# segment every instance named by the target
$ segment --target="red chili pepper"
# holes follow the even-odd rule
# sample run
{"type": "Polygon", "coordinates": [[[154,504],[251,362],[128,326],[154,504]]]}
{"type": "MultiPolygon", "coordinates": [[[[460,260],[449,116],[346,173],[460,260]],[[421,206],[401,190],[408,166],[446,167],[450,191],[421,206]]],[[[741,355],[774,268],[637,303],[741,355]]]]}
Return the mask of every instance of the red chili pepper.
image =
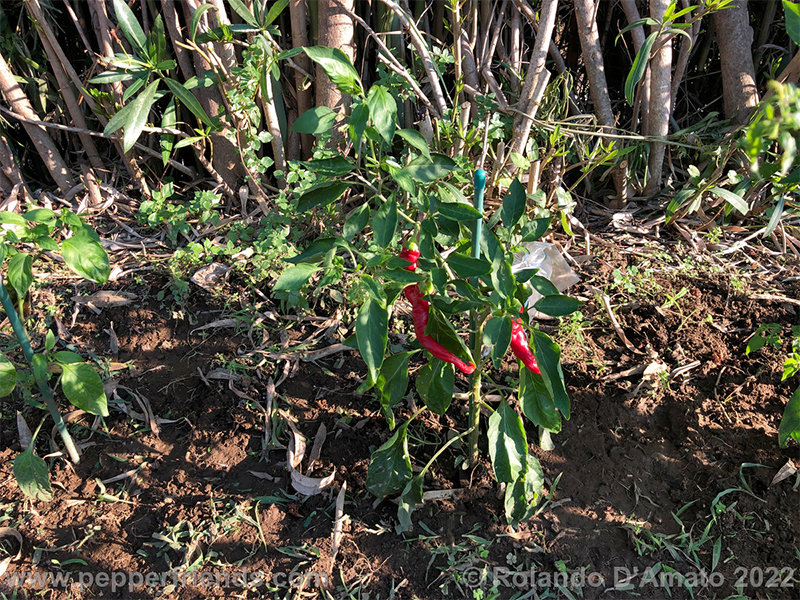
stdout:
{"type": "Polygon", "coordinates": [[[405,269],[413,272],[416,268],[416,263],[421,254],[416,244],[412,244],[411,244],[400,252],[399,257],[408,261],[411,264],[403,269],[405,269]]]}
{"type": "MultiPolygon", "coordinates": [[[[449,351],[431,337],[425,333],[429,318],[430,303],[425,300],[418,284],[411,284],[404,289],[404,293],[412,307],[412,317],[417,338],[422,346],[435,357],[452,364],[467,375],[475,371],[475,365],[471,363],[467,364],[449,351]]],[[[411,263],[406,269],[412,271],[416,269],[416,261],[420,255],[420,251],[412,248],[406,248],[400,253],[400,257],[405,259],[411,263]]]]}
{"type": "Polygon", "coordinates": [[[523,327],[521,319],[512,319],[512,334],[510,346],[513,352],[524,364],[529,370],[536,374],[541,374],[540,370],[534,355],[530,349],[525,331],[523,327]]]}

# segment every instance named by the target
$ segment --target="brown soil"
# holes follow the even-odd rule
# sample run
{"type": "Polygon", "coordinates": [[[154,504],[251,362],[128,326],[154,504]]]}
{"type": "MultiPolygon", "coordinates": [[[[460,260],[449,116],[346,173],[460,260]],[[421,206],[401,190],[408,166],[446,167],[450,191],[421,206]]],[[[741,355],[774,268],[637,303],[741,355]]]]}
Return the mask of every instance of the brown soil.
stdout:
{"type": "MultiPolygon", "coordinates": [[[[673,268],[645,248],[626,254],[607,248],[581,266],[582,283],[570,292],[588,298],[579,332],[544,324],[561,342],[573,413],[549,453],[535,447],[552,493],[540,514],[513,532],[504,523],[503,506],[485,463],[465,474],[453,466],[460,450],[447,451],[431,469],[426,489],[472,486],[458,497],[428,504],[414,513],[414,532],[396,535],[396,505],[376,502],[363,488],[371,451],[391,435],[371,396],[356,393],[365,369],[357,355],[346,353],[299,365],[277,389],[276,404],[296,419],[298,428],[311,440],[321,423],[328,429],[327,440],[313,475],[322,476],[336,469],[334,490],[305,499],[292,496],[283,450],[264,451],[264,417],[249,398],[265,403],[270,378],[279,379],[285,363],[266,359],[235,382],[200,378],[214,368],[254,363],[264,328],[198,328],[224,316],[220,305],[193,287],[184,319],[170,317],[171,308],[156,300],[157,283],[121,287],[138,295],[138,304],[79,315],[70,340],[81,351],[109,357],[107,329],[113,324],[119,340],[119,361],[131,368],[114,372],[118,394],[133,412],[143,410],[124,387],[144,396],[162,422],[159,435],[118,409],[90,435],[91,420],[81,419],[80,442],[88,442],[79,467],[51,459],[55,498],[51,503],[25,501],[14,482],[11,461],[19,452],[13,406],[1,405],[0,525],[15,526],[24,537],[21,560],[11,562],[0,590],[16,572],[73,572],[71,584],[41,592],[22,585],[18,597],[103,598],[294,597],[287,573],[331,572],[330,597],[395,598],[526,597],[533,571],[538,597],[642,598],[690,597],[679,581],[648,581],[646,570],[663,564],[689,576],[710,571],[715,542],[719,540],[718,579],[693,585],[694,598],[724,598],[735,593],[734,583],[744,574],[743,598],[800,598],[800,499],[792,478],[771,486],[775,472],[799,451],[778,449],[776,428],[793,385],[780,382],[783,348],[744,356],[745,340],[760,323],[799,324],[796,305],[752,300],[727,273],[673,268]],[[171,586],[169,577],[152,585],[80,587],[77,573],[160,573],[192,565],[209,577],[171,586]],[[685,375],[635,391],[643,375],[618,376],[626,370],[658,360],[672,369],[697,362],[685,375]],[[334,569],[330,557],[336,492],[347,481],[343,541],[334,569]],[[619,320],[635,351],[625,349],[587,284],[611,293],[619,320]],[[622,297],[614,286],[613,268],[626,272],[628,265],[639,264],[634,293],[622,297]],[[232,576],[245,570],[251,581],[260,572],[272,583],[244,589],[229,581],[211,582],[214,571],[232,576]],[[473,595],[469,585],[478,569],[494,570],[500,581],[473,595]],[[692,550],[712,518],[713,500],[725,490],[704,543],[692,550]],[[138,468],[133,476],[104,485],[101,481],[138,468]],[[499,568],[519,572],[505,586],[499,568]],[[676,306],[664,304],[686,287],[676,306]]],[[[464,427],[465,413],[454,406],[446,417],[423,416],[411,427],[413,452],[420,467],[451,430],[464,427]]],[[[267,321],[271,344],[301,339],[317,330],[312,321],[267,321]]],[[[322,597],[313,579],[301,585],[302,595],[322,597]]],[[[15,554],[14,540],[4,538],[0,547],[15,554]]],[[[40,415],[26,407],[27,422],[38,423],[40,415]]],[[[42,434],[37,453],[50,452],[42,434]]],[[[797,298],[797,287],[779,292],[797,298]]]]}

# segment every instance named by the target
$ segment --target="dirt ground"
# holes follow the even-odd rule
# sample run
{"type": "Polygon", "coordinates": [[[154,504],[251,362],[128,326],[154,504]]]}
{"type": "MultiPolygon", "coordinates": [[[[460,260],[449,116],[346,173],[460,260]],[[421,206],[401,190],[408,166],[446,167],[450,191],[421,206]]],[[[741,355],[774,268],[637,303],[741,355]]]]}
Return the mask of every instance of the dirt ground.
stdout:
{"type": "MultiPolygon", "coordinates": [[[[579,316],[540,324],[560,342],[573,413],[549,452],[531,449],[541,460],[549,494],[539,514],[513,531],[505,525],[502,499],[485,463],[468,472],[455,467],[463,448],[453,446],[432,466],[425,489],[465,489],[415,511],[413,532],[396,535],[396,504],[376,501],[364,488],[370,452],[391,435],[373,397],[356,393],[366,371],[357,353],[341,352],[310,363],[269,358],[318,332],[325,321],[278,317],[263,305],[259,321],[220,322],[240,309],[193,286],[182,314],[158,295],[166,282],[159,277],[118,281],[118,289],[137,294],[135,303],[94,314],[83,308],[72,325],[72,287],[53,290],[60,317],[79,350],[108,358],[117,395],[104,426],[80,416],[75,434],[84,446],[82,463],[74,468],[61,459],[51,459],[55,499],[48,503],[26,501],[13,481],[12,461],[19,451],[13,398],[0,404],[0,526],[15,527],[23,537],[21,549],[13,537],[0,538],[0,559],[22,552],[0,579],[7,598],[243,598],[668,598],[800,598],[800,497],[794,476],[772,485],[773,476],[790,460],[800,464],[798,448],[779,449],[776,433],[785,404],[797,384],[780,382],[785,347],[744,355],[747,338],[761,323],[800,324],[797,304],[751,298],[757,292],[798,299],[797,266],[775,277],[759,274],[757,255],[728,273],[713,259],[700,260],[681,247],[639,245],[597,247],[577,268],[582,281],[569,292],[587,300],[579,316]],[[273,402],[311,442],[322,423],[328,435],[312,474],[322,477],[335,470],[334,484],[327,492],[306,498],[292,494],[284,449],[266,447],[263,411],[271,381],[278,381],[273,402]],[[337,492],[347,482],[342,544],[334,563],[330,558],[337,492]],[[73,574],[66,586],[32,585],[31,574],[73,574]],[[596,291],[607,293],[630,350],[616,332],[596,291]],[[94,576],[104,573],[139,573],[114,586],[94,576]],[[153,432],[142,414],[149,404],[160,432],[153,432]],[[119,342],[116,357],[108,350],[111,325],[119,342]],[[248,577],[250,587],[238,585],[235,574],[248,577]],[[30,577],[14,586],[13,575],[30,577]]],[[[465,409],[456,405],[443,417],[423,415],[410,427],[412,452],[421,467],[451,431],[465,428],[465,409]]],[[[271,420],[278,443],[289,443],[281,416],[271,420]]],[[[37,424],[42,414],[28,406],[22,410],[29,424],[37,424]]],[[[46,435],[40,436],[38,454],[50,452],[46,435]]],[[[335,341],[322,338],[316,349],[335,341]]]]}

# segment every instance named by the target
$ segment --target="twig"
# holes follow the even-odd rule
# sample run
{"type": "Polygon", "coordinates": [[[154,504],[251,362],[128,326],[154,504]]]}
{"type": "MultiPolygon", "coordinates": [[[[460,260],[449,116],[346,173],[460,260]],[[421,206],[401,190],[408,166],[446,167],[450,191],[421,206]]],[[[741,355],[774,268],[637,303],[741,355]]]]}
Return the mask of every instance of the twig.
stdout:
{"type": "Polygon", "coordinates": [[[421,89],[416,81],[410,74],[406,68],[397,60],[383,41],[369,25],[359,16],[343,5],[341,9],[362,26],[369,36],[375,41],[382,53],[378,53],[378,58],[384,62],[385,64],[409,83],[414,91],[415,95],[428,107],[430,111],[438,117],[442,116],[437,109],[421,89]]]}
{"type": "Polygon", "coordinates": [[[592,292],[600,298],[615,331],[617,335],[629,351],[639,354],[644,354],[639,350],[630,342],[622,329],[620,324],[613,312],[610,302],[610,297],[600,290],[592,286],[587,286],[592,292]]]}
{"type": "Polygon", "coordinates": [[[381,0],[384,4],[392,10],[396,15],[410,35],[411,40],[421,58],[430,83],[435,101],[438,108],[438,115],[444,115],[447,109],[447,105],[445,100],[436,69],[426,44],[416,27],[409,19],[407,14],[402,9],[394,0],[381,0]]]}

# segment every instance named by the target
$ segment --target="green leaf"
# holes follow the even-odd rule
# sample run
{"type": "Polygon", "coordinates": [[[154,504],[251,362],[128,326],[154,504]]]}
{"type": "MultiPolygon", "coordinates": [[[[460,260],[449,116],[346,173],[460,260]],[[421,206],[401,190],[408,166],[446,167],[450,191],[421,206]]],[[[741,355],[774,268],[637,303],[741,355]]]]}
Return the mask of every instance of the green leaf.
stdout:
{"type": "Polygon", "coordinates": [[[376,129],[386,144],[390,146],[396,128],[397,114],[397,103],[387,88],[381,85],[373,85],[368,94],[367,99],[367,105],[369,109],[371,117],[376,129]]]}
{"type": "Polygon", "coordinates": [[[558,295],[560,292],[550,280],[544,277],[537,275],[533,275],[529,281],[531,285],[537,292],[543,296],[558,295]]]}
{"type": "Polygon", "coordinates": [[[407,391],[409,381],[408,364],[409,358],[415,351],[411,351],[393,355],[385,359],[376,382],[376,387],[378,399],[382,412],[389,422],[390,429],[394,429],[394,417],[391,409],[398,404],[407,391]]]}
{"type": "MultiPolygon", "coordinates": [[[[366,128],[369,117],[369,109],[366,102],[355,103],[352,109],[348,122],[348,130],[351,138],[356,146],[358,146],[366,128]]],[[[333,122],[331,122],[332,127],[333,122]]]]}
{"type": "Polygon", "coordinates": [[[528,454],[526,458],[526,472],[514,482],[506,486],[505,501],[504,501],[506,516],[510,525],[514,527],[520,522],[530,518],[535,512],[542,495],[544,483],[544,478],[540,463],[533,455],[528,454]]]}
{"type": "Polygon", "coordinates": [[[483,341],[483,345],[491,347],[491,355],[496,368],[500,368],[500,363],[507,351],[511,341],[512,333],[512,320],[507,316],[493,317],[488,320],[484,328],[483,341]]]}
{"type": "Polygon", "coordinates": [[[60,351],[53,354],[53,359],[60,364],[80,364],[84,362],[81,356],[75,352],[69,351],[60,351]]]}
{"type": "Polygon", "coordinates": [[[458,252],[453,252],[447,257],[447,262],[457,276],[467,279],[482,276],[487,274],[491,271],[492,267],[491,263],[483,259],[474,258],[458,252]]]}
{"type": "Polygon", "coordinates": [[[165,77],[164,80],[172,93],[177,97],[180,102],[185,106],[206,126],[213,127],[213,123],[193,94],[183,85],[171,78],[165,77]]]}
{"type": "Polygon", "coordinates": [[[541,371],[545,385],[556,406],[566,419],[570,419],[570,402],[566,392],[560,361],[560,348],[549,336],[538,330],[533,330],[533,346],[534,354],[541,371]]]}
{"type": "Polygon", "coordinates": [[[549,228],[553,218],[549,217],[547,218],[543,218],[535,219],[527,223],[523,228],[521,234],[522,237],[521,242],[523,243],[537,241],[544,235],[549,228]]]}
{"type": "Polygon", "coordinates": [[[506,401],[502,400],[499,406],[489,418],[488,437],[489,450],[496,481],[509,483],[516,481],[524,471],[527,454],[527,443],[523,424],[519,415],[508,405],[506,401]]]}
{"type": "Polygon", "coordinates": [[[513,227],[525,213],[527,200],[526,193],[524,188],[516,177],[512,182],[509,188],[509,193],[504,196],[501,211],[501,216],[503,224],[508,228],[513,227]]]}
{"type": "Polygon", "coordinates": [[[547,295],[538,300],[534,305],[535,309],[547,315],[551,316],[560,317],[568,315],[574,312],[583,306],[583,302],[569,296],[558,294],[556,295],[547,295]]]}
{"type": "Polygon", "coordinates": [[[369,370],[369,381],[374,383],[377,379],[379,370],[383,362],[388,339],[388,326],[389,312],[386,304],[370,296],[360,309],[357,317],[355,329],[359,350],[369,370]]]}
{"type": "Polygon", "coordinates": [[[321,46],[313,47],[303,47],[303,50],[310,59],[320,66],[328,77],[341,92],[352,95],[363,95],[363,86],[356,70],[347,56],[340,49],[321,46]]]}
{"type": "Polygon", "coordinates": [[[371,493],[380,498],[386,497],[400,492],[412,477],[412,470],[407,441],[407,428],[410,420],[399,427],[392,437],[372,454],[366,480],[366,487],[371,493]]]}
{"type": "Polygon", "coordinates": [[[107,71],[89,80],[89,83],[96,85],[118,82],[128,81],[135,78],[141,78],[146,76],[146,72],[141,70],[120,71],[112,70],[111,71],[107,71]]]}
{"type": "Polygon", "coordinates": [[[200,6],[193,12],[190,24],[189,32],[189,36],[191,41],[195,41],[198,26],[203,13],[210,9],[215,8],[212,4],[204,4],[200,6]]]}
{"type": "Polygon", "coordinates": [[[163,20],[159,13],[154,20],[147,42],[148,56],[153,64],[158,65],[165,61],[168,57],[166,49],[166,35],[163,20]]]}
{"type": "Polygon", "coordinates": [[[287,268],[282,272],[274,286],[273,290],[280,290],[292,292],[299,291],[308,280],[321,267],[305,263],[301,263],[287,268]]]}
{"type": "Polygon", "coordinates": [[[370,208],[367,202],[356,208],[346,221],[343,227],[343,231],[342,235],[345,240],[350,241],[359,233],[364,229],[369,221],[370,215],[370,208]]]}
{"type": "Polygon", "coordinates": [[[714,195],[724,200],[742,215],[747,215],[749,208],[746,202],[742,197],[735,193],[720,187],[712,187],[709,191],[714,195]]]}
{"type": "Polygon", "coordinates": [[[46,386],[50,376],[50,374],[46,357],[40,353],[35,353],[31,359],[31,366],[35,381],[46,386]]]}
{"type": "Polygon", "coordinates": [[[783,448],[787,447],[789,439],[793,439],[795,442],[800,443],[800,386],[795,392],[787,404],[779,427],[779,446],[783,448]]]}
{"type": "Polygon", "coordinates": [[[110,273],[109,257],[100,243],[91,237],[83,230],[64,241],[61,248],[62,255],[68,267],[77,274],[96,283],[104,283],[108,280],[110,273]]]}
{"type": "Polygon", "coordinates": [[[800,4],[786,0],[782,0],[785,16],[785,23],[786,31],[791,40],[797,45],[800,45],[800,4]]]}
{"type": "Polygon", "coordinates": [[[16,385],[17,379],[16,369],[4,354],[0,353],[0,397],[6,396],[12,392],[16,385]]]}
{"type": "Polygon", "coordinates": [[[336,238],[318,238],[303,252],[295,256],[286,259],[286,263],[297,264],[303,262],[310,262],[308,263],[319,262],[336,244],[336,238]]]}
{"type": "Polygon", "coordinates": [[[18,253],[11,258],[8,263],[8,280],[13,289],[15,290],[19,299],[24,299],[28,290],[33,283],[32,262],[32,257],[26,253],[18,253]]]}
{"type": "MultiPolygon", "coordinates": [[[[258,28],[259,25],[253,14],[241,0],[229,0],[229,3],[232,9],[248,24],[254,27],[258,28]]],[[[256,0],[257,4],[260,0],[256,0]]]]}
{"type": "Polygon", "coordinates": [[[56,342],[56,338],[55,335],[51,329],[48,329],[45,338],[45,352],[51,352],[55,346],[56,342]]]}
{"type": "Polygon", "coordinates": [[[23,216],[17,213],[8,211],[0,211],[0,223],[4,224],[8,224],[20,226],[27,226],[28,222],[23,216]]]}
{"type": "Polygon", "coordinates": [[[289,0],[277,0],[270,8],[263,22],[263,27],[266,28],[276,20],[280,14],[289,4],[289,0]]]}
{"type": "Polygon", "coordinates": [[[373,222],[374,241],[380,248],[387,248],[393,243],[398,223],[398,217],[397,204],[393,195],[389,200],[383,203],[376,212],[373,222]]]}
{"type": "Polygon", "coordinates": [[[561,417],[545,384],[542,376],[532,372],[525,368],[520,368],[519,399],[522,412],[533,424],[544,428],[554,433],[558,433],[561,429],[562,425],[561,417]]]}
{"type": "Polygon", "coordinates": [[[627,102],[632,106],[634,101],[634,97],[636,86],[642,78],[649,61],[651,49],[655,41],[658,36],[658,32],[653,32],[645,40],[635,58],[626,80],[624,89],[627,102]]]}
{"type": "Polygon", "coordinates": [[[296,212],[302,213],[321,205],[323,206],[335,201],[352,185],[342,181],[332,181],[317,186],[303,193],[298,200],[296,212]]]}
{"type": "Polygon", "coordinates": [[[301,162],[307,169],[313,172],[326,177],[332,177],[345,175],[351,172],[355,169],[355,165],[348,159],[342,156],[328,158],[301,162]]]}
{"type": "Polygon", "coordinates": [[[428,160],[432,160],[431,158],[429,146],[427,141],[417,130],[401,129],[396,133],[411,146],[421,152],[424,157],[428,160]]]}
{"type": "Polygon", "coordinates": [[[54,211],[44,208],[39,208],[30,210],[23,214],[23,218],[28,221],[38,223],[48,223],[56,219],[56,215],[54,211]]]}
{"type": "Polygon", "coordinates": [[[441,415],[445,413],[451,404],[454,391],[455,370],[453,365],[434,357],[430,357],[429,361],[418,373],[415,385],[416,390],[420,397],[428,408],[435,413],[441,415]]]}
{"type": "MultiPolygon", "coordinates": [[[[177,111],[174,99],[170,99],[163,113],[161,126],[168,129],[177,127],[177,111]]],[[[175,145],[175,135],[171,134],[162,134],[160,138],[160,146],[163,166],[166,166],[175,145]]]]}
{"type": "Polygon", "coordinates": [[[303,134],[319,135],[325,133],[329,133],[332,129],[336,119],[337,113],[327,107],[321,106],[307,110],[295,120],[290,129],[293,131],[303,134]]]}
{"type": "Polygon", "coordinates": [[[424,156],[418,157],[410,162],[407,166],[399,170],[394,177],[408,177],[419,183],[427,184],[446,177],[457,165],[453,159],[445,155],[436,153],[430,154],[430,160],[424,156]]]}
{"type": "Polygon", "coordinates": [[[513,297],[515,290],[516,282],[509,263],[505,259],[503,253],[497,253],[493,262],[490,277],[490,281],[493,289],[504,298],[509,298],[513,297]]]}
{"type": "Polygon", "coordinates": [[[400,498],[397,515],[399,524],[396,528],[397,533],[402,533],[411,529],[411,515],[414,511],[423,502],[422,485],[424,475],[420,474],[411,479],[404,488],[400,498]]]}
{"type": "Polygon", "coordinates": [[[52,489],[50,485],[48,467],[44,460],[33,453],[33,443],[27,449],[16,457],[13,464],[13,469],[15,478],[22,492],[27,496],[38,501],[50,501],[53,497],[52,489]]]}
{"type": "Polygon", "coordinates": [[[96,371],[86,364],[73,364],[62,364],[62,371],[61,384],[62,390],[69,401],[75,406],[94,415],[108,416],[107,401],[102,381],[96,371]]]}
{"type": "MultiPolygon", "coordinates": [[[[122,124],[125,128],[123,139],[123,151],[128,152],[135,144],[138,139],[147,120],[149,113],[154,102],[158,86],[158,79],[149,84],[145,90],[117,114],[124,114],[124,120],[122,124]]],[[[106,128],[110,127],[112,121],[110,120],[106,128]]]]}
{"type": "Polygon", "coordinates": [[[437,207],[437,212],[446,218],[455,221],[462,222],[464,221],[473,222],[483,217],[472,205],[462,203],[440,202],[437,207]]]}
{"type": "Polygon", "coordinates": [[[146,37],[134,14],[127,4],[124,0],[113,0],[113,5],[118,23],[124,35],[135,51],[142,57],[146,56],[146,37]]]}

